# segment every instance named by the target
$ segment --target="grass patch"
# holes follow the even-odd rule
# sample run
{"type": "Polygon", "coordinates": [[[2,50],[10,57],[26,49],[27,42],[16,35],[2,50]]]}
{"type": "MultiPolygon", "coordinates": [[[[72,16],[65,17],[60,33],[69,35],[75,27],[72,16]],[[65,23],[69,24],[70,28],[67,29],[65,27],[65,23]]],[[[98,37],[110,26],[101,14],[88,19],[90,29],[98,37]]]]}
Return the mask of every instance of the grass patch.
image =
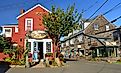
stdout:
{"type": "Polygon", "coordinates": [[[121,62],[114,62],[114,64],[121,64],[121,62]]]}

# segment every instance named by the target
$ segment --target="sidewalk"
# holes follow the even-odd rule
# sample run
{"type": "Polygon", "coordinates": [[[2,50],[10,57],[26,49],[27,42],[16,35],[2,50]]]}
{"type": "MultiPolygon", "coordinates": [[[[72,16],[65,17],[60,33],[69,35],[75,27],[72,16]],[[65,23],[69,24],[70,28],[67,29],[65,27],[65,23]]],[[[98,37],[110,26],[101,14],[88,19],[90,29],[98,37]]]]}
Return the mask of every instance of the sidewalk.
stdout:
{"type": "Polygon", "coordinates": [[[30,68],[45,68],[46,67],[41,61],[40,63],[30,68]]]}

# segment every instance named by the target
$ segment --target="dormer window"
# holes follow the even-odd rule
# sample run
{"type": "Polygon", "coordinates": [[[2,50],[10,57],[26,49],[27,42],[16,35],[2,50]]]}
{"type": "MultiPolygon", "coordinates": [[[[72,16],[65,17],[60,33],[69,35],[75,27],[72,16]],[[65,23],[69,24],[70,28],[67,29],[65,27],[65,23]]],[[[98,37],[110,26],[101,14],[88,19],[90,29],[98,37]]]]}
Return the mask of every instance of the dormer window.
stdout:
{"type": "Polygon", "coordinates": [[[106,31],[110,30],[109,25],[104,26],[106,27],[106,31]]]}
{"type": "Polygon", "coordinates": [[[98,30],[99,28],[98,24],[94,24],[94,30],[98,30]]]}
{"type": "Polygon", "coordinates": [[[33,19],[31,18],[26,18],[25,21],[25,31],[32,31],[33,29],[33,19]]]}

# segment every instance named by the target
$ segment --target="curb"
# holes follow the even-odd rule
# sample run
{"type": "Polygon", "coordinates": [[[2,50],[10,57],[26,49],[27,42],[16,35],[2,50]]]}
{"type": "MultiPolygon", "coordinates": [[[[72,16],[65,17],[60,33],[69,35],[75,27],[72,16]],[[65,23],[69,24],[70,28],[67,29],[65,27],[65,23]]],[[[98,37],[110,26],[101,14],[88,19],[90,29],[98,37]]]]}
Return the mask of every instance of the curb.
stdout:
{"type": "Polygon", "coordinates": [[[16,68],[14,67],[19,68],[25,68],[25,65],[8,65],[12,68],[16,68]]]}

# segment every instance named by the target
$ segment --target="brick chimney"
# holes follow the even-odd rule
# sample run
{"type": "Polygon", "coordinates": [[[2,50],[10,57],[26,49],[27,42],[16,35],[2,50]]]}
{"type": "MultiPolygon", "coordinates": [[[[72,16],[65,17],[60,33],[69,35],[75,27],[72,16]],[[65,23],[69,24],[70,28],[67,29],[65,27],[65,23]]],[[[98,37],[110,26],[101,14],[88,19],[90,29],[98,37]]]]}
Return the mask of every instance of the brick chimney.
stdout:
{"type": "Polygon", "coordinates": [[[22,9],[20,10],[20,14],[22,14],[26,11],[23,9],[22,9]]]}

